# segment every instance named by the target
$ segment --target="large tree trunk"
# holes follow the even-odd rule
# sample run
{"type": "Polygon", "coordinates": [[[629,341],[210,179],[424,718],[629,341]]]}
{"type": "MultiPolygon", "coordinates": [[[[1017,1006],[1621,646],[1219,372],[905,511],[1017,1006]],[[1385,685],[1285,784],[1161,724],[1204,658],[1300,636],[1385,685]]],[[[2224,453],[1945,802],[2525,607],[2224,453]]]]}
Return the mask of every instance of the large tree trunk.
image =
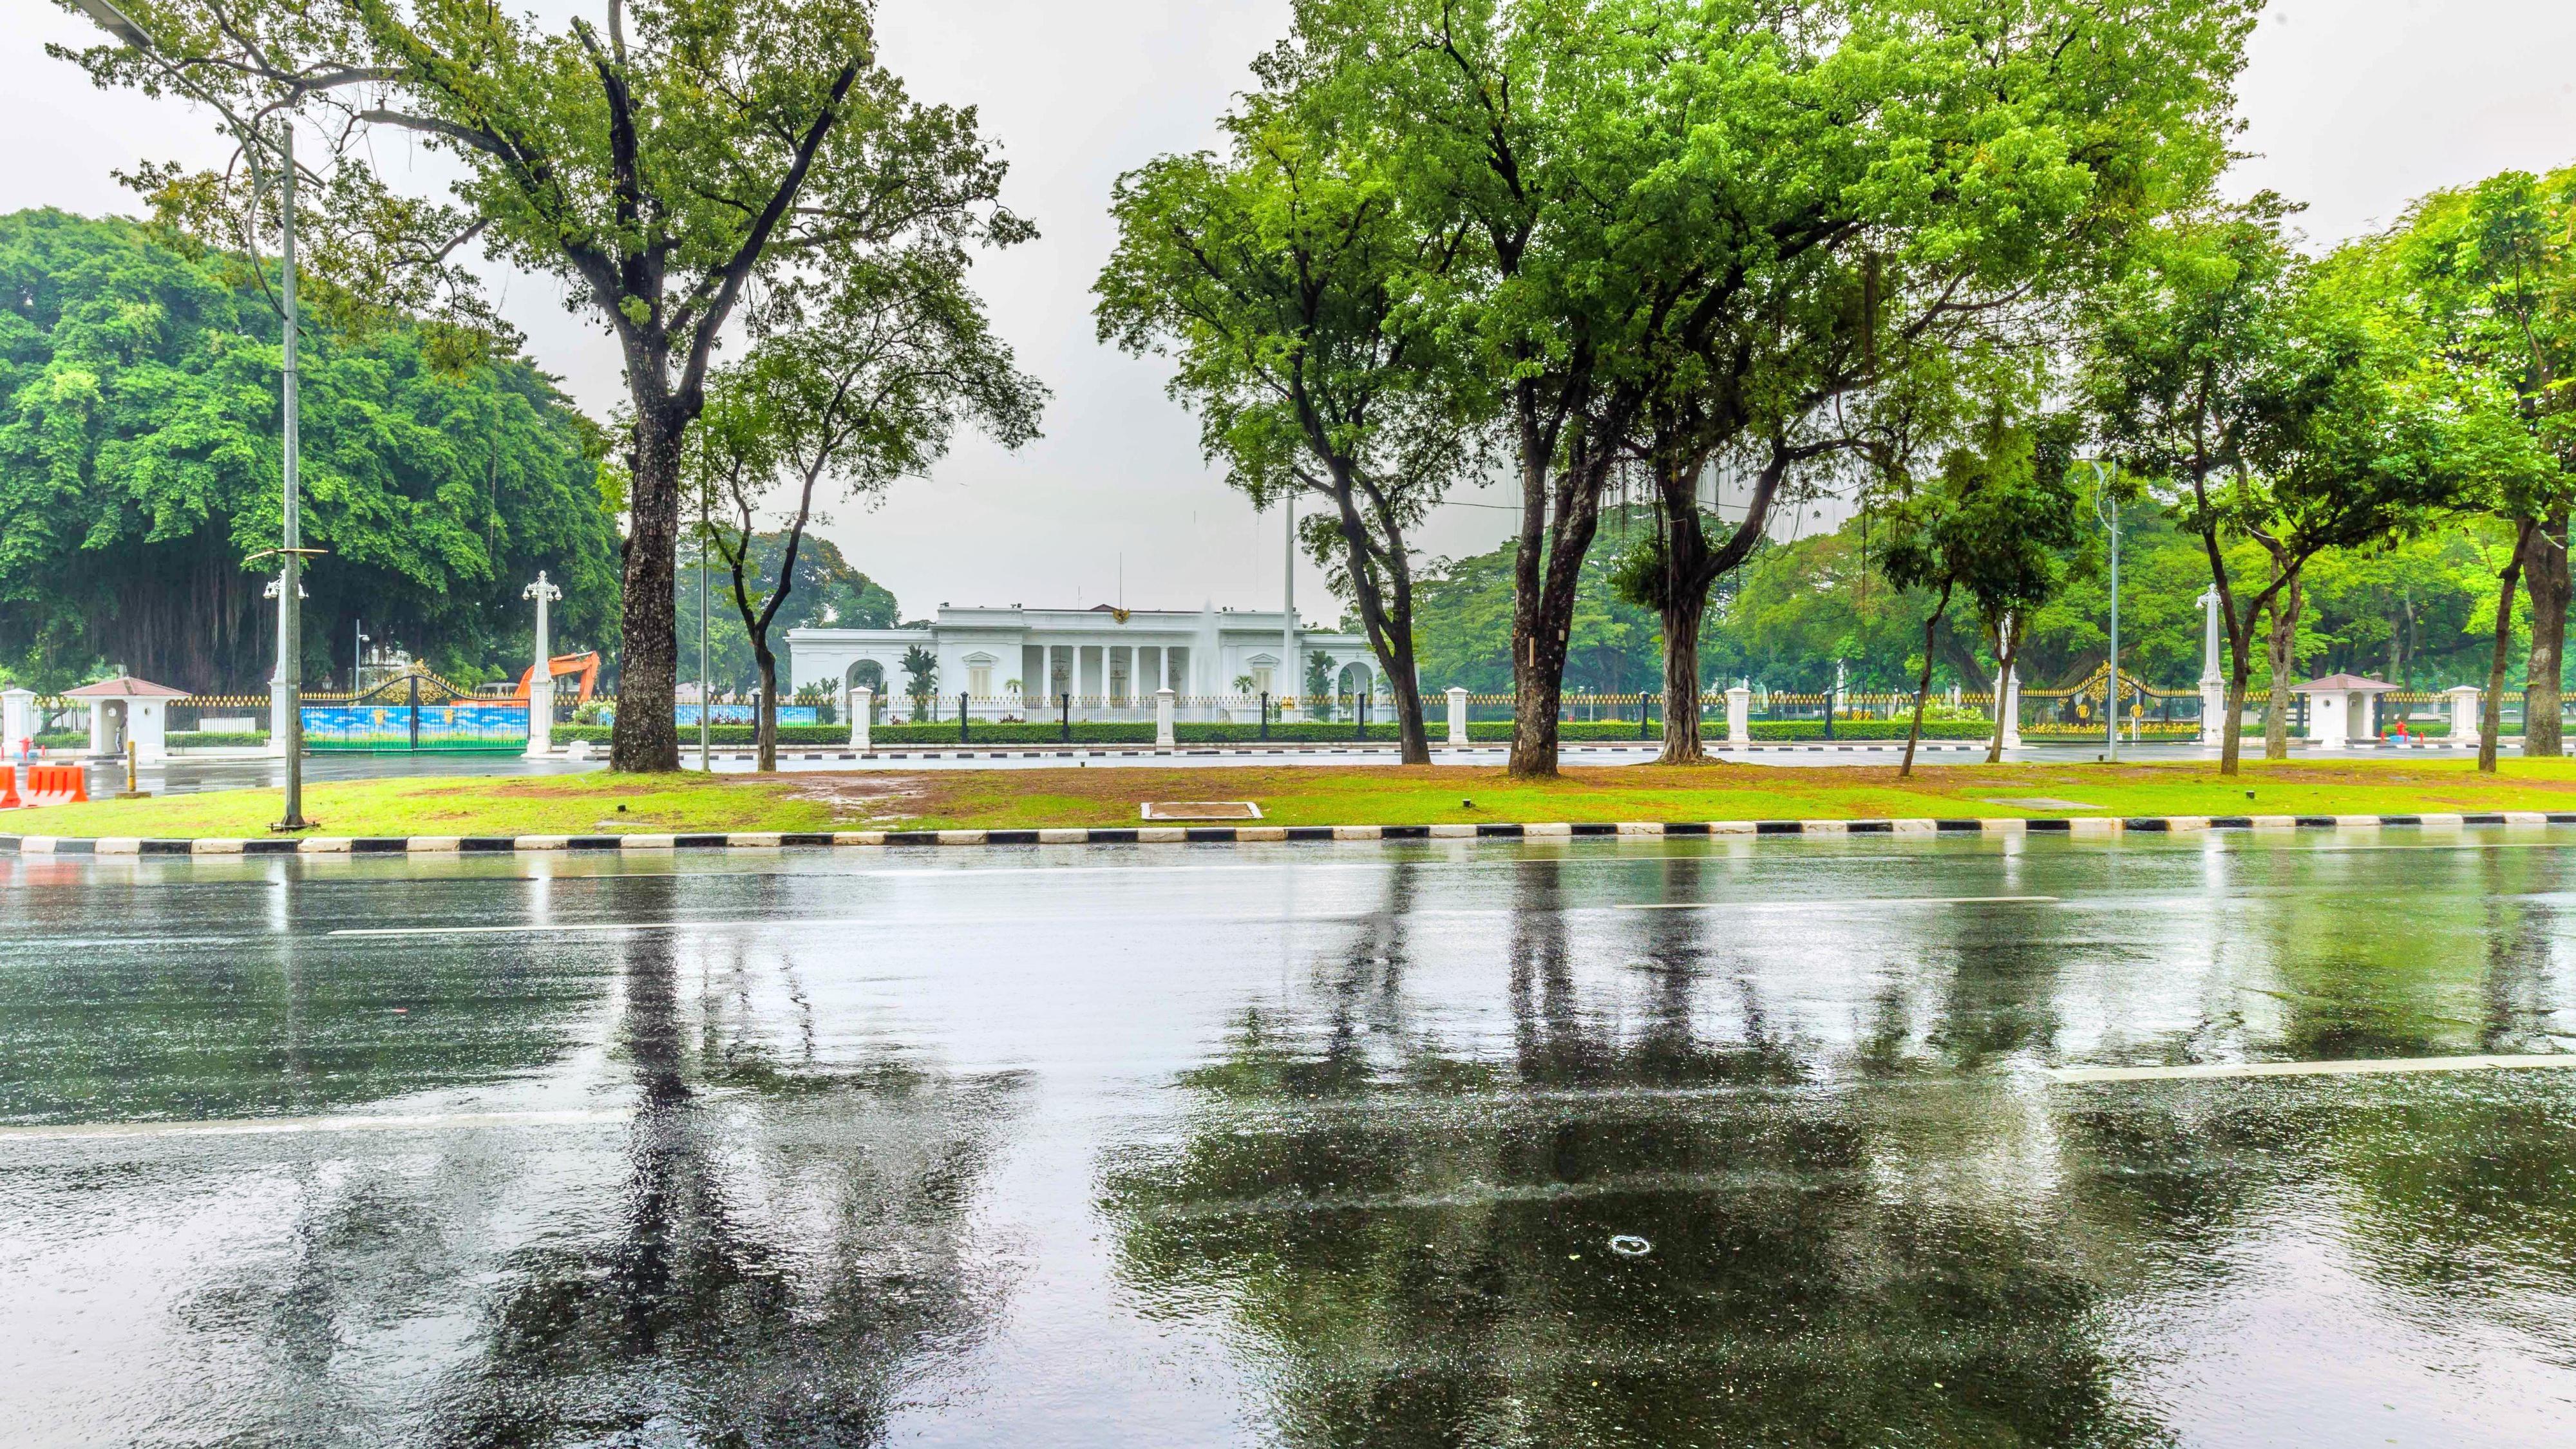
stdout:
{"type": "Polygon", "coordinates": [[[1599,494],[1594,472],[1607,466],[1607,458],[1572,460],[1555,488],[1552,525],[1544,469],[1525,475],[1525,508],[1515,564],[1514,658],[1515,722],[1507,772],[1518,777],[1545,777],[1557,774],[1562,685],[1582,562],[1597,530],[1599,494]]]}
{"type": "Polygon", "coordinates": [[[759,674],[760,692],[756,720],[757,771],[765,773],[777,770],[777,663],[775,654],[766,643],[766,621],[751,639],[759,674]]]}
{"type": "Polygon", "coordinates": [[[640,398],[632,435],[629,529],[625,543],[620,678],[610,757],[612,770],[635,772],[676,771],[680,764],[675,710],[677,663],[675,580],[683,416],[672,405],[645,406],[640,398]]]}
{"type": "Polygon", "coordinates": [[[2294,566],[2286,585],[2273,595],[2272,626],[2267,643],[2267,660],[2270,670],[2270,696],[2265,729],[2265,759],[2270,760],[2286,759],[2288,752],[2288,726],[2290,707],[2290,676],[2294,666],[2295,628],[2302,600],[2302,583],[2294,566]]]}
{"type": "Polygon", "coordinates": [[[1925,621],[1923,643],[1923,664],[1919,674],[1912,720],[1900,768],[1900,778],[1909,778],[1921,732],[1933,667],[1934,642],[1938,624],[1949,602],[1953,585],[1946,580],[1938,602],[1925,621]]]}
{"type": "Polygon", "coordinates": [[[2226,698],[2225,732],[2222,737],[2220,771],[2221,777],[2235,777],[2241,773],[2241,737],[2243,716],[2247,705],[2250,685],[2250,651],[2239,649],[2232,663],[2226,698]]]}
{"type": "MultiPolygon", "coordinates": [[[[1356,494],[1359,483],[1344,460],[1328,459],[1337,487],[1328,495],[1334,503],[1353,597],[1397,714],[1401,764],[1428,766],[1431,761],[1413,641],[1409,557],[1403,534],[1372,485],[1369,502],[1385,535],[1383,567],[1356,494]]],[[[1286,677],[1293,682],[1298,661],[1287,661],[1286,677]]]]}
{"type": "MultiPolygon", "coordinates": [[[[2490,671],[2482,709],[2482,727],[2478,761],[2479,771],[2493,774],[2498,768],[2498,751],[2501,734],[2501,699],[2508,666],[2514,596],[2536,526],[2527,520],[2518,525],[2514,549],[2505,568],[2501,570],[2490,671]]],[[[2526,701],[2526,732],[2529,709],[2526,701]]]]}
{"type": "Polygon", "coordinates": [[[2527,757],[2557,757],[2563,753],[2561,721],[2564,644],[2571,589],[2569,549],[2569,514],[2562,510],[2533,530],[2524,562],[2524,583],[2530,597],[2532,635],[2526,677],[2523,755],[2527,757]]]}
{"type": "Polygon", "coordinates": [[[1770,460],[1758,475],[1747,501],[1747,513],[1722,545],[1711,547],[1699,508],[1698,479],[1709,455],[1705,448],[1657,449],[1654,456],[1655,481],[1665,540],[1662,597],[1657,601],[1662,627],[1665,722],[1660,764],[1689,764],[1705,759],[1700,703],[1699,637],[1710,590],[1718,578],[1741,563],[1759,542],[1767,525],[1767,513],[1796,454],[1775,438],[1770,460]]]}
{"type": "Polygon", "coordinates": [[[1699,636],[1707,602],[1705,589],[1691,589],[1665,599],[1660,610],[1663,633],[1663,692],[1666,713],[1659,764],[1688,764],[1706,759],[1700,704],[1701,694],[1699,636]]]}

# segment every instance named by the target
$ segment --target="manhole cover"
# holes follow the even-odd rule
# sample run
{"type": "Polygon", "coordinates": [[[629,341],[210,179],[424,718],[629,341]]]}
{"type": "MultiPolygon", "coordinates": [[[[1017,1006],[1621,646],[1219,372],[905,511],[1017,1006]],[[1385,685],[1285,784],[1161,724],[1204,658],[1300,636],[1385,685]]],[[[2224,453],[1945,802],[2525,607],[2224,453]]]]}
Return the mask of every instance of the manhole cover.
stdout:
{"type": "Polygon", "coordinates": [[[2095,810],[2104,808],[2095,804],[2050,797],[1985,797],[1985,802],[2018,808],[2042,810],[2095,810]]]}
{"type": "Polygon", "coordinates": [[[1142,806],[1142,818],[1149,821],[1196,821],[1259,820],[1262,816],[1257,804],[1249,801],[1185,801],[1181,802],[1145,802],[1142,806]]]}

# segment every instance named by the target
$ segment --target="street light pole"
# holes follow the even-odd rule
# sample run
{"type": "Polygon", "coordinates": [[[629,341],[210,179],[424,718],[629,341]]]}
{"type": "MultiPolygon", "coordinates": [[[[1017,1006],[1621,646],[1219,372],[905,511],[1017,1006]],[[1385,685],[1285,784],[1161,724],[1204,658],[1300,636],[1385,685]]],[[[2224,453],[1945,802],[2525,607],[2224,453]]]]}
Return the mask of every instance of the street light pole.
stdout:
{"type": "Polygon", "coordinates": [[[2108,471],[2100,460],[2087,460],[2094,471],[2097,484],[2097,514],[2107,526],[2109,539],[2109,644],[2106,683],[2106,760],[2116,762],[2119,740],[2119,507],[2108,491],[2108,471]]]}
{"type": "Polygon", "coordinates": [[[285,795],[283,816],[276,828],[284,832],[310,828],[302,809],[302,767],[300,623],[300,431],[297,291],[295,237],[295,167],[291,115],[281,123],[281,222],[282,400],[282,548],[284,582],[280,592],[280,654],[278,672],[286,707],[285,795]]]}
{"type": "Polygon", "coordinates": [[[711,771],[711,731],[708,689],[708,589],[706,549],[707,538],[704,514],[698,540],[699,549],[697,587],[699,610],[699,658],[698,662],[700,766],[702,773],[711,771]]]}
{"type": "MultiPolygon", "coordinates": [[[[291,110],[280,121],[282,375],[282,565],[276,586],[279,603],[278,662],[272,685],[272,736],[283,748],[285,763],[285,811],[274,829],[292,831],[311,828],[302,811],[300,615],[302,547],[300,537],[298,362],[295,232],[295,168],[291,110]]],[[[257,113],[246,122],[221,101],[195,87],[148,32],[108,0],[73,0],[99,26],[129,48],[160,60],[166,81],[220,113],[251,155],[256,196],[259,153],[270,144],[261,133],[257,113]]],[[[252,223],[255,239],[257,222],[255,202],[252,223]]]]}

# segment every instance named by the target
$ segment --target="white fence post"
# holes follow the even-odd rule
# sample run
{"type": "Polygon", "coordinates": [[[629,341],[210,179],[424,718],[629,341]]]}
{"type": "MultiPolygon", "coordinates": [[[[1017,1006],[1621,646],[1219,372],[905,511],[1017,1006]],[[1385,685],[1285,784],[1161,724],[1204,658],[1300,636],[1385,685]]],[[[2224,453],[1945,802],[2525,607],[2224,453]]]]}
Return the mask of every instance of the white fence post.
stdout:
{"type": "Polygon", "coordinates": [[[850,743],[857,752],[866,753],[872,749],[871,732],[874,692],[871,686],[859,685],[850,689],[850,743]]]}
{"type": "Polygon", "coordinates": [[[1448,744],[1453,747],[1466,747],[1469,743],[1468,718],[1468,691],[1462,687],[1452,686],[1446,690],[1448,709],[1448,744]]]}
{"type": "Polygon", "coordinates": [[[1156,691],[1156,744],[1158,748],[1171,748],[1175,747],[1174,717],[1176,698],[1175,691],[1168,686],[1156,691]]]}
{"type": "Polygon", "coordinates": [[[1751,706],[1751,690],[1741,683],[1726,690],[1728,741],[1729,745],[1746,745],[1750,743],[1749,729],[1751,706]]]}
{"type": "Polygon", "coordinates": [[[33,691],[22,687],[0,691],[0,754],[12,767],[18,758],[30,752],[36,731],[34,706],[36,697],[33,691]]]}
{"type": "Polygon", "coordinates": [[[2447,690],[2451,708],[2450,731],[2453,745],[2475,748],[2482,744],[2483,726],[2483,691],[2475,685],[2460,685],[2447,690]]]}

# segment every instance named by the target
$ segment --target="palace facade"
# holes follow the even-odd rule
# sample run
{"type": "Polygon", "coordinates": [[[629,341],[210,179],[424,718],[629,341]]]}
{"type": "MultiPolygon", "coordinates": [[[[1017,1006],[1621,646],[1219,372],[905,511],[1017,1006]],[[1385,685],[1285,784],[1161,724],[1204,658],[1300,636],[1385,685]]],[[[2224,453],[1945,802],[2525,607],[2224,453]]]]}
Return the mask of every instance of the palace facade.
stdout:
{"type": "Polygon", "coordinates": [[[1306,630],[1284,611],[1241,611],[1207,606],[1198,611],[942,606],[928,628],[860,629],[805,627],[787,631],[790,675],[796,691],[841,694],[863,684],[900,707],[909,688],[905,657],[914,647],[927,648],[936,660],[940,717],[953,718],[962,692],[976,718],[1053,718],[1068,697],[1081,718],[1151,717],[1158,689],[1171,687],[1182,719],[1250,719],[1265,693],[1275,702],[1303,692],[1309,655],[1325,654],[1336,694],[1348,698],[1379,693],[1374,656],[1362,636],[1306,630]]]}

